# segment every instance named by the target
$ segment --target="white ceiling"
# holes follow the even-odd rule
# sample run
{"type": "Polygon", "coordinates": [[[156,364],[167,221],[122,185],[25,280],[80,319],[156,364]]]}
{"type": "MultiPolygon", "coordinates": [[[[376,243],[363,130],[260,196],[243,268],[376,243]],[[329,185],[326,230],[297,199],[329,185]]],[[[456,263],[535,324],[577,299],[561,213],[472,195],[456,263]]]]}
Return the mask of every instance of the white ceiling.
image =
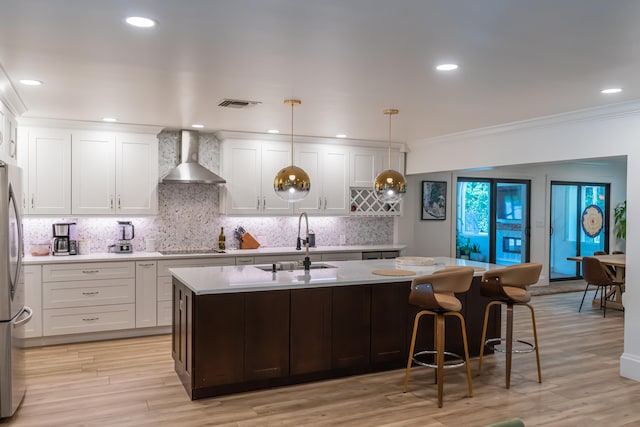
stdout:
{"type": "Polygon", "coordinates": [[[393,119],[393,140],[406,141],[640,98],[640,0],[257,0],[0,0],[0,63],[28,109],[23,117],[97,121],[106,116],[117,117],[121,122],[179,128],[202,122],[208,130],[230,130],[262,132],[275,127],[288,134],[290,127],[290,110],[282,101],[293,97],[302,99],[302,106],[295,109],[295,134],[331,137],[342,132],[352,138],[386,140],[388,120],[381,111],[386,108],[400,108],[400,114],[393,119]],[[159,26],[146,30],[127,27],[122,18],[139,14],[159,21],[159,26]],[[216,106],[224,97],[262,102],[257,106],[241,111],[216,106]],[[448,75],[434,70],[435,64],[455,61],[461,68],[448,75]],[[44,81],[42,87],[26,87],[17,82],[25,77],[44,81]],[[601,95],[601,88],[619,86],[625,90],[618,95],[601,95]]]}

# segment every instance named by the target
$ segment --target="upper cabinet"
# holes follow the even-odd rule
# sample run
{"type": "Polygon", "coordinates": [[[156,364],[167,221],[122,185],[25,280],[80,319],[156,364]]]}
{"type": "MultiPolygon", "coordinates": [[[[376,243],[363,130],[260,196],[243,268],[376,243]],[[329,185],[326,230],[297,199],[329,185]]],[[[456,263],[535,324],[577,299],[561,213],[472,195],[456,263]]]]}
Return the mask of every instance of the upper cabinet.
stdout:
{"type": "Polygon", "coordinates": [[[158,142],[155,135],[130,133],[32,128],[20,128],[20,149],[27,156],[19,156],[19,164],[27,171],[28,181],[25,187],[25,214],[64,215],[111,214],[124,215],[157,214],[158,156],[158,142]]]}
{"type": "Polygon", "coordinates": [[[278,171],[291,164],[291,153],[289,144],[278,142],[250,140],[226,140],[222,147],[223,155],[223,175],[227,181],[226,185],[223,191],[222,204],[224,212],[231,215],[285,215],[293,213],[293,207],[287,202],[277,197],[273,188],[274,179],[278,171]]]}
{"type": "Polygon", "coordinates": [[[304,211],[310,214],[327,215],[347,215],[349,211],[349,154],[348,150],[340,146],[313,144],[297,144],[295,148],[296,166],[300,167],[309,174],[311,185],[310,194],[302,201],[295,203],[296,212],[304,211]]]}
{"type": "Polygon", "coordinates": [[[27,169],[27,183],[23,186],[25,193],[25,213],[32,214],[65,215],[71,213],[71,132],[66,130],[35,128],[31,129],[21,129],[22,143],[27,142],[27,158],[25,163],[20,159],[20,164],[27,169]]]}
{"type": "MultiPolygon", "coordinates": [[[[351,150],[350,167],[350,187],[372,187],[376,176],[383,171],[389,169],[389,160],[388,149],[369,149],[356,147],[351,150]]],[[[404,174],[404,153],[397,150],[391,150],[391,169],[392,169],[404,174]]]]}
{"type": "Polygon", "coordinates": [[[0,100],[0,160],[10,163],[16,163],[17,157],[17,126],[15,117],[9,109],[3,104],[2,100],[0,100]]]}
{"type": "Polygon", "coordinates": [[[151,214],[157,213],[158,147],[157,139],[154,135],[101,132],[74,132],[72,144],[72,214],[111,214],[128,215],[151,214]]]}

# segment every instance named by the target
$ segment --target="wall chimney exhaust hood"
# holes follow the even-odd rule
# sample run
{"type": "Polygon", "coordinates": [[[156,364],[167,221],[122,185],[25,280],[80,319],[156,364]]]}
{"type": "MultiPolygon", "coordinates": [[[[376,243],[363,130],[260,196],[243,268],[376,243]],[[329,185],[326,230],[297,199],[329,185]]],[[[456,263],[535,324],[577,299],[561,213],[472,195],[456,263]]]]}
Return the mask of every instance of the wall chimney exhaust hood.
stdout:
{"type": "Polygon", "coordinates": [[[180,164],[166,175],[162,180],[163,183],[192,183],[215,184],[225,184],[226,180],[202,166],[198,162],[199,135],[197,131],[187,130],[182,130],[180,144],[180,164]]]}

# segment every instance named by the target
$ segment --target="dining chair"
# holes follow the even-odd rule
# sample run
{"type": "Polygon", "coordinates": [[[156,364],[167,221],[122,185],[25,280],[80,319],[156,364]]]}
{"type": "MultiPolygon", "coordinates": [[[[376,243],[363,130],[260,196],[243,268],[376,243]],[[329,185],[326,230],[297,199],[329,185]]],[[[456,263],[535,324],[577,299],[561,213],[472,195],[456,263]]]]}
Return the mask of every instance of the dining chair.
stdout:
{"type": "Polygon", "coordinates": [[[583,257],[582,262],[582,274],[586,284],[579,309],[580,313],[584,300],[590,286],[597,286],[596,295],[599,289],[601,293],[600,307],[603,309],[603,317],[606,317],[606,296],[608,288],[615,286],[622,286],[624,283],[616,281],[615,275],[603,265],[597,257],[583,257]]]}
{"type": "Polygon", "coordinates": [[[407,391],[411,367],[414,362],[419,365],[435,368],[438,398],[438,407],[441,408],[443,403],[443,391],[444,369],[465,365],[466,369],[468,388],[468,397],[472,397],[472,385],[465,320],[461,314],[462,304],[455,294],[468,291],[473,280],[474,268],[470,267],[451,267],[439,270],[432,274],[420,276],[413,279],[408,303],[422,307],[415,317],[403,388],[403,392],[407,391]],[[457,317],[460,321],[462,333],[464,352],[464,357],[445,351],[445,318],[449,316],[457,317]],[[420,318],[425,315],[435,316],[434,339],[434,349],[414,353],[420,318]],[[434,355],[436,360],[425,362],[419,359],[423,355],[434,355]],[[449,356],[452,360],[445,362],[445,356],[449,356]]]}

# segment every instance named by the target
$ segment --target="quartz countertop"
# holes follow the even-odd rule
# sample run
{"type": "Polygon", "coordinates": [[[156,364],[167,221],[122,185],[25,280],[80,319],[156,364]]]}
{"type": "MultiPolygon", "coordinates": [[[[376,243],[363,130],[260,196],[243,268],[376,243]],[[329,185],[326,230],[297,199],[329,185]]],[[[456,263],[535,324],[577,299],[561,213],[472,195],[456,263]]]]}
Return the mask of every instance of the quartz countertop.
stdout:
{"type": "MultiPolygon", "coordinates": [[[[498,265],[444,257],[436,257],[434,265],[410,267],[405,265],[398,267],[393,259],[387,260],[334,261],[312,264],[322,264],[334,266],[335,268],[313,269],[307,272],[302,270],[270,272],[262,270],[254,266],[224,266],[181,268],[169,269],[173,276],[198,295],[224,293],[247,292],[286,289],[306,288],[328,286],[340,286],[411,281],[416,276],[430,274],[436,270],[451,266],[472,266],[478,269],[475,275],[481,275],[483,270],[489,270],[504,267],[498,265]],[[413,276],[382,276],[371,273],[375,270],[389,270],[391,269],[413,270],[417,274],[413,276]]],[[[271,265],[262,265],[267,268],[271,265]]]]}
{"type": "MultiPolygon", "coordinates": [[[[262,255],[304,255],[304,248],[300,251],[296,250],[295,247],[266,247],[251,250],[237,249],[230,249],[225,251],[225,253],[191,254],[180,254],[164,255],[158,252],[135,252],[127,254],[115,253],[93,253],[85,255],[50,256],[37,256],[25,255],[24,260],[24,265],[41,264],[55,264],[71,262],[127,261],[175,259],[216,257],[217,258],[262,255]]],[[[407,245],[358,245],[348,246],[344,246],[324,246],[309,248],[310,253],[320,254],[324,253],[347,252],[390,251],[402,251],[407,245]]]]}

